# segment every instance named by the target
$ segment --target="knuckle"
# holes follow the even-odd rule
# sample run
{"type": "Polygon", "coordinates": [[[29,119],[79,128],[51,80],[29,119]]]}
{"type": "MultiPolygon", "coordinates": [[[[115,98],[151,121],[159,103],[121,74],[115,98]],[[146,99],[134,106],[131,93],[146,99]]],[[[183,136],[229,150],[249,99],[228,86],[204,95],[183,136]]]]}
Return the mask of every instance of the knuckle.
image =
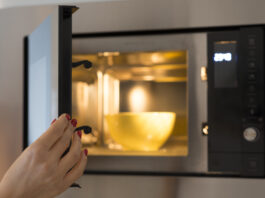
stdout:
{"type": "Polygon", "coordinates": [[[35,144],[33,145],[32,145],[31,149],[30,149],[32,154],[34,155],[38,155],[40,151],[41,152],[42,151],[42,147],[44,147],[40,144],[35,144]]]}
{"type": "Polygon", "coordinates": [[[41,137],[39,138],[31,144],[28,148],[30,148],[30,149],[35,151],[38,152],[42,150],[46,149],[47,145],[45,141],[44,143],[41,139],[41,137]]]}
{"type": "Polygon", "coordinates": [[[29,150],[29,152],[28,152],[31,158],[35,161],[42,161],[43,159],[44,158],[40,157],[44,155],[42,151],[43,150],[40,145],[32,145],[32,146],[29,150]]]}
{"type": "MultiPolygon", "coordinates": [[[[42,169],[44,173],[51,173],[53,169],[53,167],[50,163],[46,162],[45,161],[42,165],[42,169]]],[[[50,176],[49,178],[51,178],[50,176]]]]}

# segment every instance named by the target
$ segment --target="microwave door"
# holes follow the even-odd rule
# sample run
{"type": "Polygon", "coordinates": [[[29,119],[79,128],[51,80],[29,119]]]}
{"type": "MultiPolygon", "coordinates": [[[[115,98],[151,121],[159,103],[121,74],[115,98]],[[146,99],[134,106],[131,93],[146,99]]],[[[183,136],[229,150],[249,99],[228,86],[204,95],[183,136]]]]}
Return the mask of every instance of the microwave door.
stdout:
{"type": "Polygon", "coordinates": [[[71,6],[60,6],[52,13],[29,35],[25,39],[25,67],[24,90],[24,128],[25,134],[24,147],[26,147],[39,137],[49,126],[52,120],[63,113],[71,114],[71,92],[72,46],[72,12],[78,8],[71,6]]]}

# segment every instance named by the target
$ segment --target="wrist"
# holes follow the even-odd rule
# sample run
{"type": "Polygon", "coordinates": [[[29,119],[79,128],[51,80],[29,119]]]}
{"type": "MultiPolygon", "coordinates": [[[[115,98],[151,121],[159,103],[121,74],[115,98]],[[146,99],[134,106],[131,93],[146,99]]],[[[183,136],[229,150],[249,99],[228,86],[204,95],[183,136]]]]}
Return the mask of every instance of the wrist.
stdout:
{"type": "Polygon", "coordinates": [[[9,188],[4,187],[3,182],[0,182],[0,198],[17,198],[11,193],[13,192],[7,189],[9,188]]]}

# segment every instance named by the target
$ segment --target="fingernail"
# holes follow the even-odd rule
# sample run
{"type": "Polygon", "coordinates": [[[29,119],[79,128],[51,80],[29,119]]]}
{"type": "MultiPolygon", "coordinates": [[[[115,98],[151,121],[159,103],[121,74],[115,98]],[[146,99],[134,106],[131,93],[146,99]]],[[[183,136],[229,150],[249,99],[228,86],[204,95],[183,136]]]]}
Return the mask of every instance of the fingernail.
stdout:
{"type": "Polygon", "coordinates": [[[66,117],[69,122],[71,119],[71,118],[69,114],[66,114],[66,117]]]}
{"type": "Polygon", "coordinates": [[[79,131],[77,131],[77,135],[81,138],[82,137],[82,133],[79,129],[79,131]]]}
{"type": "Polygon", "coordinates": [[[76,119],[72,119],[71,122],[71,124],[74,126],[72,127],[76,127],[77,123],[77,120],[76,119]]]}
{"type": "Polygon", "coordinates": [[[51,123],[51,126],[56,120],[55,118],[51,123]]]}
{"type": "Polygon", "coordinates": [[[88,154],[88,150],[86,149],[84,149],[84,153],[86,157],[88,154]]]}

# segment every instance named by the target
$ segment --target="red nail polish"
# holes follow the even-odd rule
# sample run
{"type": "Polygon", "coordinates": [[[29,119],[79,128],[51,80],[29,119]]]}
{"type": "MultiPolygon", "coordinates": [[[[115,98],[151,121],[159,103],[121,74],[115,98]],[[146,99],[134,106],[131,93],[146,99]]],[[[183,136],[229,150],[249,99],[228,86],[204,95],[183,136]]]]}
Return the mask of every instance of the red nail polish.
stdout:
{"type": "Polygon", "coordinates": [[[56,120],[55,118],[51,123],[51,126],[56,120]]]}
{"type": "Polygon", "coordinates": [[[81,138],[82,137],[82,133],[79,129],[79,131],[77,131],[77,135],[81,138]]]}
{"type": "Polygon", "coordinates": [[[88,150],[86,149],[84,149],[84,153],[87,157],[88,153],[88,150]]]}
{"type": "Polygon", "coordinates": [[[69,122],[71,119],[70,115],[66,114],[66,117],[69,122]]]}
{"type": "Polygon", "coordinates": [[[77,123],[77,120],[76,119],[72,119],[71,122],[71,124],[74,126],[72,127],[76,127],[77,123]]]}

